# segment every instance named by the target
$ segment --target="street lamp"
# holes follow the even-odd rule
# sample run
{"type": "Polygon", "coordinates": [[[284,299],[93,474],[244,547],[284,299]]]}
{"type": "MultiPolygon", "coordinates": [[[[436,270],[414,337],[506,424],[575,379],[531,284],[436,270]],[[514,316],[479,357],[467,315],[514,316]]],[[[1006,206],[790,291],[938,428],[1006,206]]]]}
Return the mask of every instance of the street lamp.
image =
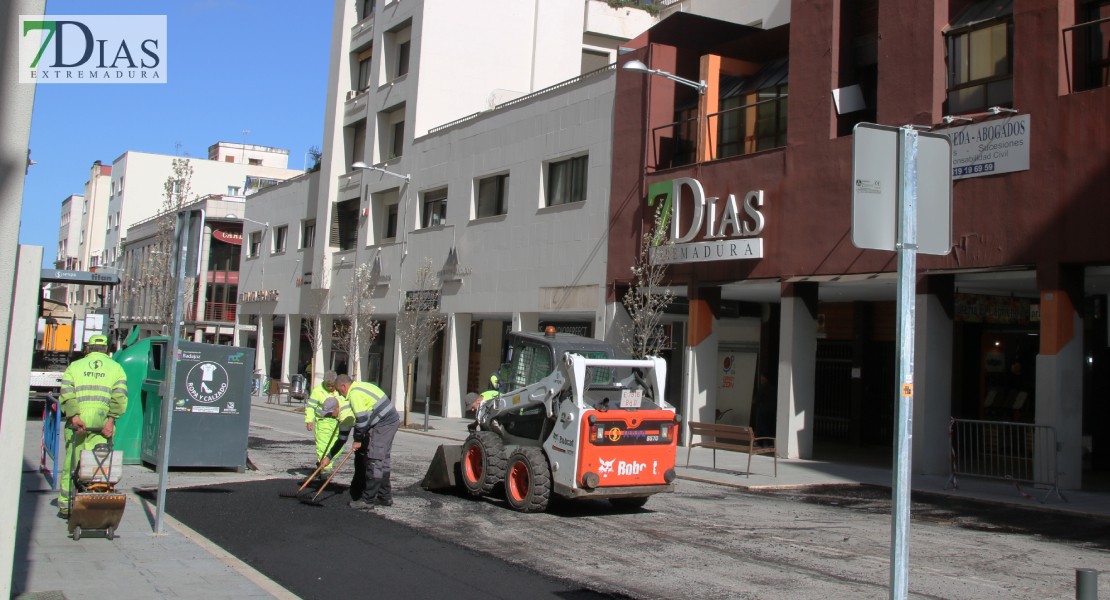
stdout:
{"type": "Polygon", "coordinates": [[[697,81],[689,80],[659,69],[651,69],[644,62],[637,60],[631,60],[624,64],[622,68],[627,70],[660,76],[676,82],[693,88],[697,90],[699,94],[704,94],[709,85],[703,80],[697,81]]]}
{"type": "Polygon", "coordinates": [[[411,175],[404,175],[389,171],[380,167],[372,166],[362,161],[358,161],[351,165],[351,169],[368,170],[378,172],[405,180],[406,181],[411,181],[411,175]]]}

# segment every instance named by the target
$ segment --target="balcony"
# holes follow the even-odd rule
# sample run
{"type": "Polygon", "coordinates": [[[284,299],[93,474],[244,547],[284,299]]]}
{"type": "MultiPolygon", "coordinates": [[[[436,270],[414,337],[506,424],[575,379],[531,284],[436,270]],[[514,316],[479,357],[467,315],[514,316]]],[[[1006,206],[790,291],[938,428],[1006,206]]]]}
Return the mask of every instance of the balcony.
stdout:
{"type": "Polygon", "coordinates": [[[654,168],[658,170],[690,165],[695,163],[751,154],[785,146],[787,126],[786,116],[787,95],[779,95],[711,114],[704,118],[692,117],[653,128],[650,142],[654,168]],[[703,140],[699,148],[699,136],[703,140]]]}
{"type": "Polygon", "coordinates": [[[211,322],[234,323],[237,312],[237,304],[233,303],[227,303],[207,302],[204,307],[204,311],[203,318],[198,318],[196,304],[191,304],[187,307],[186,316],[186,320],[196,321],[211,322]]]}
{"type": "Polygon", "coordinates": [[[374,32],[374,16],[371,14],[354,25],[351,29],[350,49],[359,49],[372,43],[374,32]]]}

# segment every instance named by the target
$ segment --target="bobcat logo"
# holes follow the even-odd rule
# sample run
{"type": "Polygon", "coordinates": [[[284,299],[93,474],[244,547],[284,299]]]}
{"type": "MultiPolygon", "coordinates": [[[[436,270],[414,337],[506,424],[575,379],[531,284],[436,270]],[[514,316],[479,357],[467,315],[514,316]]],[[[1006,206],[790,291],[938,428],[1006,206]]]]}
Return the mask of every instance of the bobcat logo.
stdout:
{"type": "Polygon", "coordinates": [[[604,474],[612,473],[614,469],[613,465],[616,459],[614,459],[607,461],[599,459],[600,466],[598,470],[599,473],[604,474]]]}

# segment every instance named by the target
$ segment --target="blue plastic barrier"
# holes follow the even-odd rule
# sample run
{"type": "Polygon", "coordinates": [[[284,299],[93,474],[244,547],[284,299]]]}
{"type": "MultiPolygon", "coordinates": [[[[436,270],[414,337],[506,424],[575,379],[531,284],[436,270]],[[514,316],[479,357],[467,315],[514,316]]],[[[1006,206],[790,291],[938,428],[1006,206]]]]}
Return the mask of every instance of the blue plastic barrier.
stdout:
{"type": "Polygon", "coordinates": [[[43,429],[40,458],[40,471],[46,474],[53,491],[58,489],[60,479],[59,474],[64,462],[64,443],[62,425],[62,416],[57,399],[48,393],[43,412],[43,429]]]}

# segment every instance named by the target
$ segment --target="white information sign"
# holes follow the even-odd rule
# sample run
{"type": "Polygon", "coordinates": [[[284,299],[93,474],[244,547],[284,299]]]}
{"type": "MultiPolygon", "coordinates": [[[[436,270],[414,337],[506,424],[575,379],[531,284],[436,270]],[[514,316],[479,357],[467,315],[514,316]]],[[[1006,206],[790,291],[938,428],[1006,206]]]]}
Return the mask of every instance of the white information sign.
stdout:
{"type": "Polygon", "coordinates": [[[1030,115],[1021,115],[941,130],[936,133],[948,136],[952,144],[952,179],[960,179],[1029,170],[1030,126],[1030,115]]]}

